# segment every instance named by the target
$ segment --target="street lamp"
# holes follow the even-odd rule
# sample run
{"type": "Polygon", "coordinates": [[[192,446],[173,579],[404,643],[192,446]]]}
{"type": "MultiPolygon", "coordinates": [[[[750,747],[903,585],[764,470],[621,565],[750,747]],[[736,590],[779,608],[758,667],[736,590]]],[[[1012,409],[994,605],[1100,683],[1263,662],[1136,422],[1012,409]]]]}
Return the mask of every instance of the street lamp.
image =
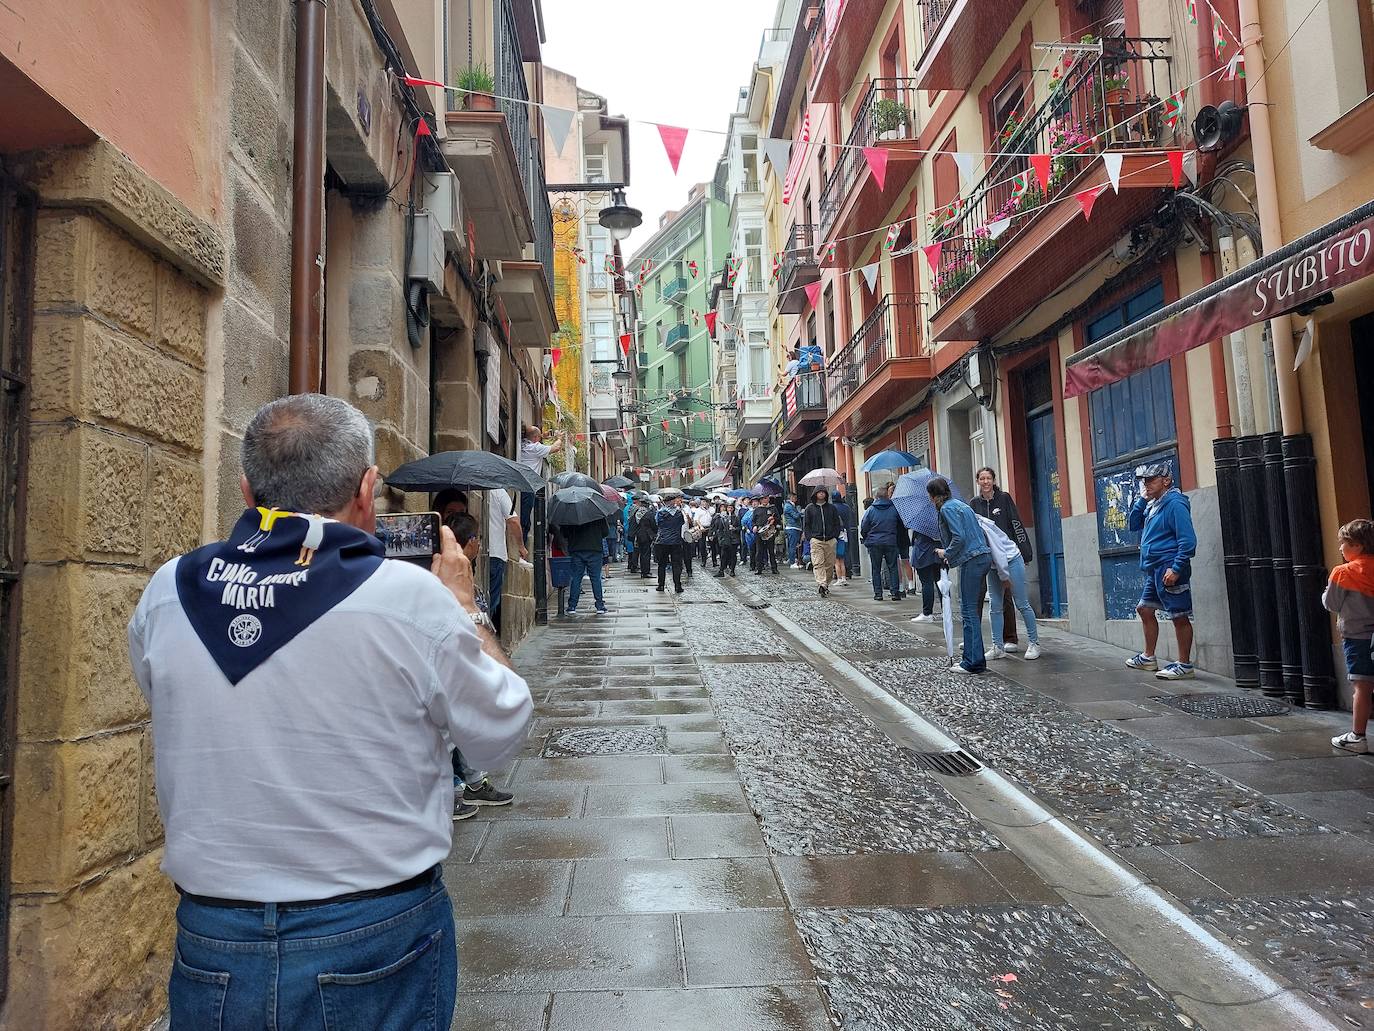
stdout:
{"type": "Polygon", "coordinates": [[[601,209],[599,213],[599,224],[609,230],[613,238],[618,241],[625,241],[634,230],[640,227],[643,221],[641,211],[627,205],[624,188],[615,188],[612,192],[612,204],[601,209]]]}

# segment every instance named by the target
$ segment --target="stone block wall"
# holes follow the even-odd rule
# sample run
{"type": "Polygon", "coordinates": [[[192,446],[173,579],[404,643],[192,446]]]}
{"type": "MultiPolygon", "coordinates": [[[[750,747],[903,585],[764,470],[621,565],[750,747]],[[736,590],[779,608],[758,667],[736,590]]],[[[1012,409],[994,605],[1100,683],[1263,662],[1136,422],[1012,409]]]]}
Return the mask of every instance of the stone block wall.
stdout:
{"type": "Polygon", "coordinates": [[[535,605],[533,585],[533,566],[520,560],[512,551],[513,559],[507,563],[502,604],[502,622],[501,643],[507,652],[512,652],[534,627],[535,605]]]}
{"type": "Polygon", "coordinates": [[[208,307],[222,256],[217,236],[104,143],[54,156],[36,155],[22,167],[41,198],[35,242],[29,462],[16,710],[8,995],[1,1026],[18,1029],[145,1028],[162,1010],[173,929],[174,889],[158,870],[163,832],[155,800],[149,708],[133,681],[127,657],[126,624],[151,572],[170,557],[200,543],[204,493],[203,456],[208,307]]]}

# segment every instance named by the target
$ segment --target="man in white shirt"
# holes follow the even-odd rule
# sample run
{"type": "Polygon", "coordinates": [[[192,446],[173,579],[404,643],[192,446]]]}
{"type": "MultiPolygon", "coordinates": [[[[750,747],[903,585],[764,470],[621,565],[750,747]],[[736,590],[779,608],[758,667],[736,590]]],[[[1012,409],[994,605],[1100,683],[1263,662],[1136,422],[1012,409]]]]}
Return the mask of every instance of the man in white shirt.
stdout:
{"type": "Polygon", "coordinates": [[[373,434],[364,416],[341,399],[301,394],[264,405],[244,434],[242,491],[249,507],[228,539],[172,560],[154,574],[129,624],[133,673],[152,711],[157,792],[165,834],[163,869],[182,893],[169,995],[172,1027],[207,1027],[210,1014],[271,1013],[277,1027],[317,1026],[328,1012],[345,1012],[360,1026],[450,1024],[456,993],[456,950],[452,906],[439,872],[451,849],[453,794],[449,749],[458,746],[479,766],[500,764],[522,748],[532,707],[528,686],[511,668],[476,601],[470,566],[447,526],[432,570],[385,558],[375,535],[373,434]]]}
{"type": "Polygon", "coordinates": [[[519,553],[521,558],[526,558],[528,553],[522,538],[520,520],[513,513],[513,503],[508,491],[494,489],[486,492],[485,499],[487,510],[487,538],[489,573],[488,592],[487,596],[490,613],[499,635],[501,624],[501,607],[506,565],[508,561],[508,542],[512,534],[519,540],[519,553]]]}
{"type": "MultiPolygon", "coordinates": [[[[522,442],[518,460],[531,469],[540,480],[546,480],[548,476],[548,457],[554,450],[554,446],[543,443],[543,432],[540,426],[533,424],[524,427],[522,434],[522,442]]],[[[535,494],[530,492],[522,492],[521,497],[520,521],[522,542],[527,543],[535,502],[535,494]]],[[[566,430],[557,437],[560,443],[566,441],[566,430]]]]}

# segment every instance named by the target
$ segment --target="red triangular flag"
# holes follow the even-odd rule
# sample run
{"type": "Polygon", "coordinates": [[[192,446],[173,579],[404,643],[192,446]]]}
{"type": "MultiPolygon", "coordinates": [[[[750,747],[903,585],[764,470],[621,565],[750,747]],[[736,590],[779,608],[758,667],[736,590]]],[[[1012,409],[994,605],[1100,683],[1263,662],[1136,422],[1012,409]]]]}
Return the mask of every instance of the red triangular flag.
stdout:
{"type": "Polygon", "coordinates": [[[429,80],[409,75],[405,75],[403,78],[404,83],[409,86],[416,87],[414,86],[445,88],[445,84],[441,82],[433,80],[429,80]]]}
{"type": "Polygon", "coordinates": [[[415,132],[416,139],[426,136],[432,136],[432,132],[427,120],[423,117],[418,120],[415,132]]]}
{"type": "Polygon", "coordinates": [[[708,330],[708,334],[714,337],[716,328],[717,318],[717,312],[713,311],[707,311],[704,315],[706,326],[708,330]]]}
{"type": "Polygon", "coordinates": [[[822,284],[819,280],[815,282],[805,285],[804,289],[808,303],[813,309],[816,308],[822,284]]]}
{"type": "Polygon", "coordinates": [[[889,156],[887,149],[878,147],[864,147],[863,154],[879,191],[883,191],[889,156]]]}
{"type": "Polygon", "coordinates": [[[555,369],[561,360],[562,352],[562,348],[554,347],[551,352],[553,366],[555,369]]]}
{"type": "Polygon", "coordinates": [[[943,245],[943,241],[936,241],[938,242],[923,246],[922,249],[926,256],[932,272],[938,274],[940,259],[943,245]]]}
{"type": "Polygon", "coordinates": [[[624,334],[620,336],[620,343],[622,350],[625,355],[628,355],[631,348],[632,338],[630,334],[624,334]]]}
{"type": "Polygon", "coordinates": [[[1051,154],[1034,154],[1029,157],[1030,164],[1035,171],[1040,182],[1043,191],[1048,193],[1051,170],[1051,154]]]}
{"type": "Polygon", "coordinates": [[[1168,157],[1172,178],[1172,184],[1174,188],[1178,188],[1183,174],[1184,153],[1181,149],[1168,152],[1168,157]]]}
{"type": "Polygon", "coordinates": [[[662,422],[662,428],[664,432],[667,432],[669,428],[669,421],[665,419],[662,422]]]}
{"type": "Polygon", "coordinates": [[[1086,221],[1090,220],[1092,209],[1098,196],[1106,189],[1105,184],[1076,193],[1074,196],[1082,210],[1086,221]]]}
{"type": "Polygon", "coordinates": [[[689,129],[659,124],[658,129],[669,160],[674,173],[678,172],[679,164],[689,129]]]}

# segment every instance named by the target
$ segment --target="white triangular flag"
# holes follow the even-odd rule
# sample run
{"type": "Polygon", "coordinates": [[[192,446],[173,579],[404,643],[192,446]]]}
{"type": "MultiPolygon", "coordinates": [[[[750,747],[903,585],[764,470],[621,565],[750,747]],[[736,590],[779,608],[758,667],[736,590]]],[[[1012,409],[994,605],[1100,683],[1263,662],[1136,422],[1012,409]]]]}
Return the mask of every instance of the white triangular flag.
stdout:
{"type": "Polygon", "coordinates": [[[1190,183],[1196,187],[1198,184],[1198,155],[1196,150],[1192,150],[1184,152],[1183,163],[1183,170],[1190,183]]]}
{"type": "Polygon", "coordinates": [[[607,431],[601,431],[599,434],[599,441],[603,446],[606,442],[607,436],[607,431]]]}
{"type": "Polygon", "coordinates": [[[876,261],[860,269],[863,275],[868,289],[870,293],[874,291],[880,265],[880,262],[876,261]]]}
{"type": "Polygon", "coordinates": [[[966,182],[971,181],[974,173],[974,165],[976,160],[979,155],[969,152],[954,152],[953,157],[958,167],[962,179],[966,182]]]}
{"type": "Polygon", "coordinates": [[[1005,218],[988,223],[986,227],[992,240],[996,240],[1008,229],[1010,222],[1010,218],[1005,218]]]}
{"type": "Polygon", "coordinates": [[[779,179],[783,178],[786,174],[790,158],[790,141],[783,139],[765,138],[762,142],[765,157],[773,166],[776,174],[779,179]]]}
{"type": "Polygon", "coordinates": [[[571,110],[553,106],[545,105],[543,109],[544,121],[551,141],[557,153],[561,155],[570,131],[575,112],[571,110]]]}
{"type": "Polygon", "coordinates": [[[1121,173],[1124,155],[1120,153],[1107,152],[1103,153],[1103,162],[1115,194],[1119,193],[1121,173]]]}

